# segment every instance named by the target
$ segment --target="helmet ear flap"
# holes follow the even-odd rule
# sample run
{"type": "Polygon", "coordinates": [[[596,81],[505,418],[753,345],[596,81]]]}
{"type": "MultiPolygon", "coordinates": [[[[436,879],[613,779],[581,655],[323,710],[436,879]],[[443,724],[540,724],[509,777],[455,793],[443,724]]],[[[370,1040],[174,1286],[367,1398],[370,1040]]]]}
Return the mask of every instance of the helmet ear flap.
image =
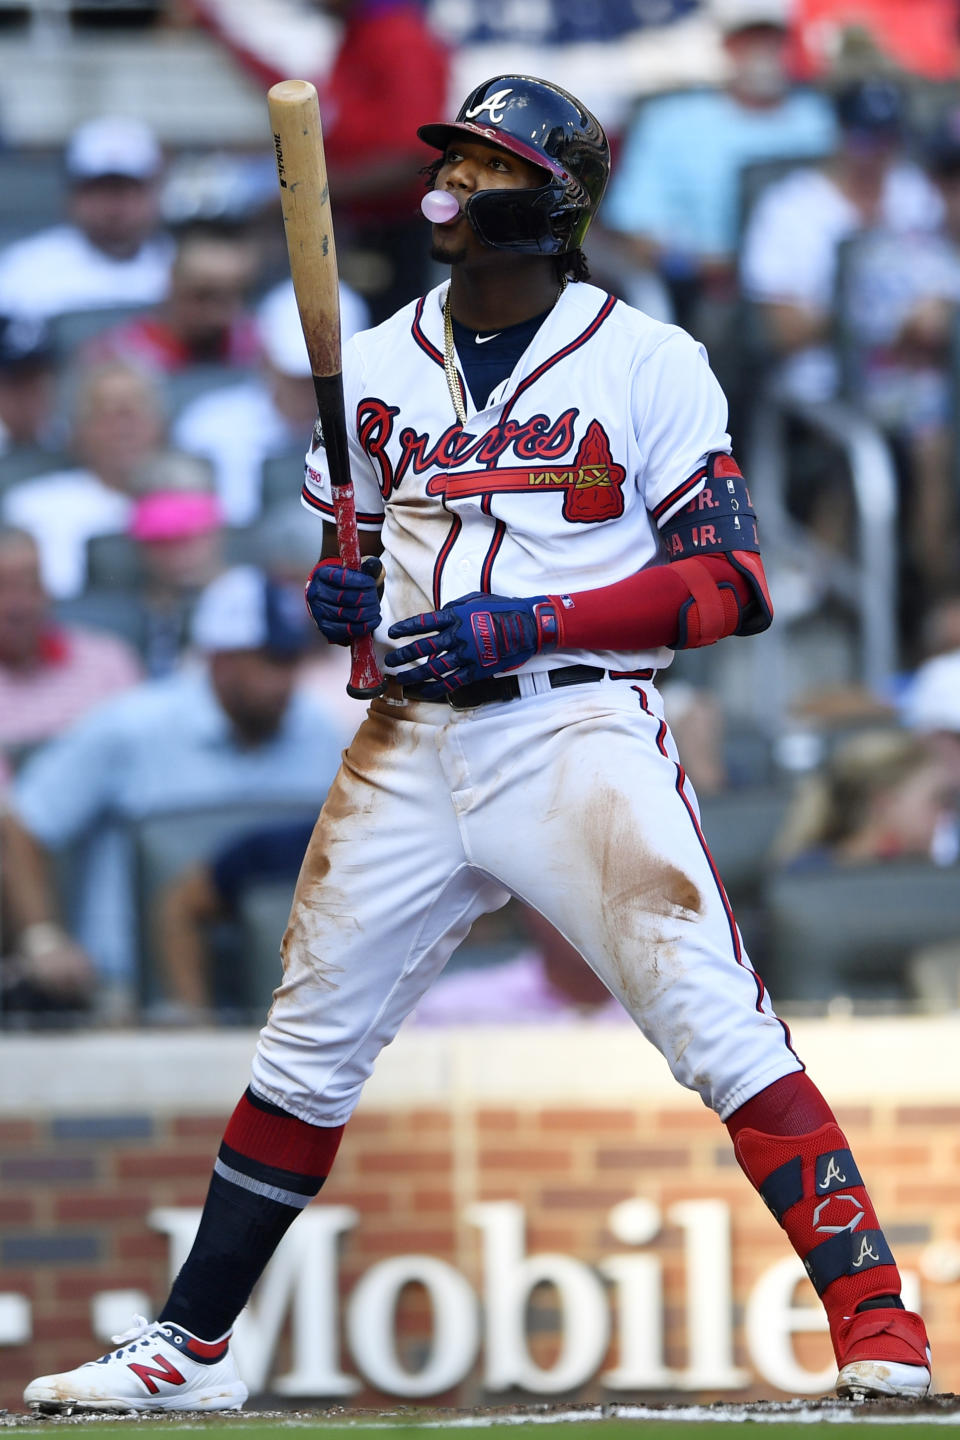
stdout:
{"type": "Polygon", "coordinates": [[[552,177],[546,184],[535,189],[504,190],[496,189],[478,191],[468,199],[464,208],[467,219],[483,243],[493,248],[531,254],[554,255],[563,253],[567,249],[572,223],[565,213],[567,209],[565,185],[558,178],[552,177]]]}

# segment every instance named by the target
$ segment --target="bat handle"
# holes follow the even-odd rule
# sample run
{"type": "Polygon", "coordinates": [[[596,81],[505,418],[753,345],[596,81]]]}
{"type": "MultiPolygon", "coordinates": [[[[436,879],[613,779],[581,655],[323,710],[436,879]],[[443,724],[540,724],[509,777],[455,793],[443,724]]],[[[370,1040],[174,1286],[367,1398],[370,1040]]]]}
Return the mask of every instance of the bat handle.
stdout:
{"type": "Polygon", "coordinates": [[[373,641],[369,635],[351,642],[351,672],[346,688],[348,695],[358,699],[374,698],[383,694],[385,687],[384,679],[378,667],[373,641]]]}
{"type": "MultiPolygon", "coordinates": [[[[346,688],[350,697],[363,699],[381,696],[386,685],[378,666],[372,637],[368,635],[351,642],[351,672],[346,688]]],[[[332,486],[332,496],[340,557],[347,568],[359,570],[361,561],[358,532],[356,522],[352,483],[332,486]]]]}

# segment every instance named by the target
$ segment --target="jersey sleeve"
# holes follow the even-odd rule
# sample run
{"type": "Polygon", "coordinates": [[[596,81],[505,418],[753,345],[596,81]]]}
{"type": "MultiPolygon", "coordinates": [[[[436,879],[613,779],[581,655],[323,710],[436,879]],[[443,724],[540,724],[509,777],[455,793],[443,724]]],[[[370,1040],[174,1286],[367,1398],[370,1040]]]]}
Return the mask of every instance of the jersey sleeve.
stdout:
{"type": "MultiPolygon", "coordinates": [[[[343,349],[343,380],[348,450],[358,524],[359,529],[375,531],[381,529],[384,513],[384,504],[376,471],[370,459],[359,442],[356,423],[357,407],[363,388],[362,365],[355,341],[351,340],[343,349]]],[[[307,458],[301,499],[304,506],[331,524],[334,520],[332,490],[324,445],[319,423],[315,428],[307,458]]]]}
{"type": "Polygon", "coordinates": [[[673,330],[638,370],[634,384],[635,425],[642,466],[638,480],[647,508],[659,528],[704,487],[706,457],[712,452],[730,452],[731,443],[727,428],[727,399],[709,366],[704,348],[682,330],[673,330]]]}

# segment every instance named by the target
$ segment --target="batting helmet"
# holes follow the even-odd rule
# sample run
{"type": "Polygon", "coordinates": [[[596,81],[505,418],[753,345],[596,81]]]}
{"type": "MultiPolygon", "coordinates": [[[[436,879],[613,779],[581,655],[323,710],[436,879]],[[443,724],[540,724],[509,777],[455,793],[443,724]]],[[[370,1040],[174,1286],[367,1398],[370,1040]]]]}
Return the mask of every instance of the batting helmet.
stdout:
{"type": "Polygon", "coordinates": [[[443,152],[457,134],[490,142],[534,164],[546,172],[545,184],[536,188],[479,190],[468,199],[464,212],[480,239],[494,248],[523,253],[552,255],[571,252],[580,246],[605,190],[611,160],[606,136],[599,122],[577,99],[557,85],[526,75],[503,75],[484,82],[467,97],[454,121],[421,126],[416,133],[428,144],[443,152]]]}

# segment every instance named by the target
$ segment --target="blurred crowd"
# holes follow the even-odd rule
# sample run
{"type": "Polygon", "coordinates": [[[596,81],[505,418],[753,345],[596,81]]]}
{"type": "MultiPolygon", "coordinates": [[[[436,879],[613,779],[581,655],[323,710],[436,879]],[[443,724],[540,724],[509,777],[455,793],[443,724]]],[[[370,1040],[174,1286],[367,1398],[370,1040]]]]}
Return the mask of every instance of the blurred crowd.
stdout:
{"type": "MultiPolygon", "coordinates": [[[[222,1021],[256,1015],[274,983],[283,917],[312,821],[361,712],[345,695],[346,661],[309,627],[301,589],[320,547],[319,522],[297,499],[316,403],[286,261],[271,153],[170,150],[137,115],[95,114],[77,126],[57,156],[10,145],[0,156],[6,186],[41,163],[57,173],[56,212],[39,225],[27,204],[0,208],[0,1025],[222,1021]]],[[[788,511],[823,566],[860,563],[858,517],[871,498],[801,420],[829,404],[873,428],[895,465],[896,664],[881,688],[821,683],[814,664],[775,727],[745,728],[693,663],[664,681],[668,717],[704,806],[704,822],[755,958],[779,1000],[960,1004],[960,610],[957,410],[960,380],[960,0],[695,0],[659,7],[660,25],[698,13],[712,24],[723,66],[716,85],[642,95],[614,133],[615,173],[587,248],[595,282],[702,340],[731,401],[731,430],[742,461],[764,406],[786,407],[788,511]],[[865,923],[887,903],[908,915],[901,942],[865,923]],[[835,924],[827,941],[795,920],[818,906],[835,924]],[[845,904],[853,916],[847,945],[834,953],[845,904]]],[[[318,78],[341,266],[343,336],[377,322],[435,282],[418,207],[426,161],[415,126],[450,111],[454,49],[435,8],[403,0],[324,0],[339,36],[328,72],[318,78]]],[[[484,924],[420,1009],[419,1021],[612,1016],[608,998],[564,939],[512,906],[484,924]]],[[[197,24],[264,85],[281,73],[224,0],[146,7],[154,23],[197,24]]]]}

